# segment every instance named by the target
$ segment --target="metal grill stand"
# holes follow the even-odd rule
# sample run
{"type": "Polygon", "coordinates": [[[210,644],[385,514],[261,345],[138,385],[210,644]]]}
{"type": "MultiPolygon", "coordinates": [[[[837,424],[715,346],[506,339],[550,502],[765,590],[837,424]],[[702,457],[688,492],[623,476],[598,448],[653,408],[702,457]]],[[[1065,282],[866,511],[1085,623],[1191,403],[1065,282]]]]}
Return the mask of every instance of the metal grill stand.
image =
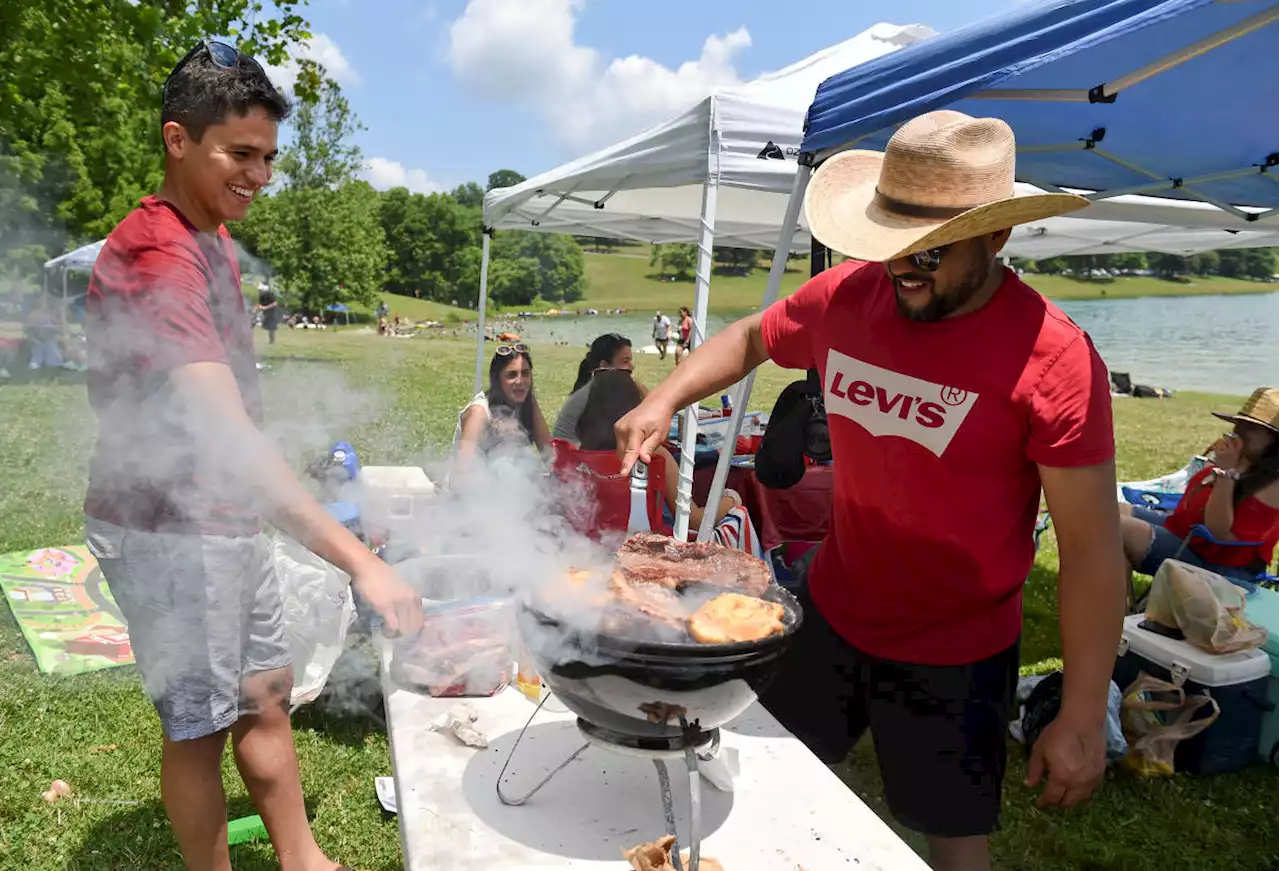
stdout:
{"type": "Polygon", "coordinates": [[[669,773],[665,762],[671,759],[683,759],[687,772],[690,798],[689,863],[688,871],[698,871],[700,862],[701,794],[698,761],[714,759],[718,752],[720,741],[718,729],[706,732],[680,718],[682,738],[669,740],[636,738],[601,728],[579,718],[577,724],[586,741],[525,794],[512,798],[503,793],[503,778],[527,730],[549,696],[544,696],[518,735],[495,783],[495,793],[505,806],[516,807],[524,805],[559,773],[593,745],[613,753],[652,760],[657,773],[666,831],[676,839],[672,849],[672,860],[677,871],[686,871],[681,856],[669,773]]]}

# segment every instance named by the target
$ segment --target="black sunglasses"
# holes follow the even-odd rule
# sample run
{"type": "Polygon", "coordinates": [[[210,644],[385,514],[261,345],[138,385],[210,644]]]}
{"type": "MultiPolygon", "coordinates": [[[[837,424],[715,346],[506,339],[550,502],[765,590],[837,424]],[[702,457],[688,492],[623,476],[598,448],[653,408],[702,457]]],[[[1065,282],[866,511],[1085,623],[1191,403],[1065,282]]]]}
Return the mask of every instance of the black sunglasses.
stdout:
{"type": "Polygon", "coordinates": [[[906,255],[908,259],[918,268],[927,272],[934,272],[940,267],[943,257],[952,245],[949,244],[906,255]]]}
{"type": "Polygon", "coordinates": [[[228,44],[204,38],[187,52],[166,78],[162,91],[162,100],[167,94],[167,89],[174,76],[202,51],[206,51],[215,67],[224,70],[235,70],[243,60],[262,71],[261,65],[251,57],[228,44]]]}

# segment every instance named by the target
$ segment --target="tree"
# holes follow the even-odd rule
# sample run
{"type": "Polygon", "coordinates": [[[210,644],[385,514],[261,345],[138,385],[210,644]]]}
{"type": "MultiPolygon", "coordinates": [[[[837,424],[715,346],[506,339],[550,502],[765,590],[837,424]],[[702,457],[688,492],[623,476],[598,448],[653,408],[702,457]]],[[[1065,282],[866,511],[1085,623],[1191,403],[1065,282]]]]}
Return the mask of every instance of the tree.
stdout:
{"type": "Polygon", "coordinates": [[[453,190],[450,194],[458,204],[467,207],[482,208],[485,191],[476,182],[466,182],[453,190]]]}
{"type": "Polygon", "coordinates": [[[669,271],[678,279],[686,279],[696,266],[698,248],[694,243],[668,243],[653,246],[650,258],[650,266],[657,266],[660,275],[664,275],[669,271]]]}
{"type": "Polygon", "coordinates": [[[17,270],[105,234],[134,207],[140,197],[157,189],[163,174],[163,154],[158,136],[161,87],[170,70],[199,38],[219,33],[262,61],[282,63],[288,47],[308,37],[306,21],[297,14],[299,0],[202,0],[196,4],[164,0],[126,4],[117,0],[5,0],[0,5],[0,239],[0,261],[17,270]],[[257,24],[247,36],[251,19],[257,24]]]}
{"type": "MultiPolygon", "coordinates": [[[[534,297],[550,302],[575,302],[583,297],[586,286],[584,256],[576,240],[572,236],[524,231],[505,231],[495,234],[491,252],[491,283],[493,265],[499,262],[520,263],[520,269],[531,269],[534,274],[527,277],[528,286],[536,288],[534,297]]],[[[517,304],[532,302],[531,298],[517,304]]]]}
{"type": "Polygon", "coordinates": [[[320,83],[316,92],[301,99],[291,122],[294,140],[277,161],[277,168],[285,177],[285,184],[292,189],[329,188],[354,179],[361,165],[361,151],[349,140],[362,128],[336,82],[325,80],[320,83]]]}
{"type": "Polygon", "coordinates": [[[416,289],[426,298],[444,302],[454,298],[462,277],[459,251],[476,246],[471,210],[460,207],[451,196],[440,194],[412,194],[404,188],[397,188],[381,194],[380,221],[388,246],[388,258],[384,288],[394,293],[413,294],[416,289]]]}
{"type": "Polygon", "coordinates": [[[1070,267],[1064,257],[1054,257],[1052,258],[1046,258],[1035,261],[1038,273],[1043,274],[1060,274],[1070,267]]]}
{"type": "Polygon", "coordinates": [[[234,235],[256,256],[270,263],[280,275],[280,282],[289,298],[307,311],[317,312],[336,302],[373,305],[384,280],[387,263],[387,248],[380,218],[381,195],[364,181],[350,181],[334,187],[288,189],[262,199],[250,208],[247,219],[231,228],[234,235]]]}
{"type": "Polygon", "coordinates": [[[514,170],[506,169],[501,169],[491,173],[488,178],[488,183],[486,191],[497,188],[510,187],[518,184],[526,180],[524,176],[514,170]]]}
{"type": "Polygon", "coordinates": [[[1187,269],[1186,259],[1180,255],[1152,252],[1147,255],[1149,266],[1159,278],[1172,279],[1178,275],[1186,273],[1187,269]]]}
{"type": "Polygon", "coordinates": [[[1277,248],[1255,248],[1245,250],[1244,262],[1245,266],[1245,276],[1251,278],[1259,280],[1270,280],[1277,274],[1278,268],[1277,248]]]}
{"type": "Polygon", "coordinates": [[[1114,267],[1127,271],[1138,271],[1148,269],[1148,262],[1145,254],[1141,252],[1128,252],[1114,255],[1114,267]]]}
{"type": "Polygon", "coordinates": [[[1198,253],[1186,259],[1188,267],[1193,274],[1205,276],[1218,274],[1220,260],[1217,252],[1212,251],[1198,253]]]}
{"type": "Polygon", "coordinates": [[[757,267],[759,251],[752,249],[718,246],[713,249],[713,259],[727,271],[743,274],[748,274],[757,267]]]}

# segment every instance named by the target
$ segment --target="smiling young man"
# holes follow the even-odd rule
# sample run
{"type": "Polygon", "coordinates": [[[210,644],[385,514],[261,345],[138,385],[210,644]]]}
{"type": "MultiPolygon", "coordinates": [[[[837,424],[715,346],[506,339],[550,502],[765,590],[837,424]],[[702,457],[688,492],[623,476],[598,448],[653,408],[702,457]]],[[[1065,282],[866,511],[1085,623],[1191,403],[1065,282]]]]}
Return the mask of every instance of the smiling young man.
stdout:
{"type": "Polygon", "coordinates": [[[782,669],[761,701],[829,764],[840,761],[868,727],[874,740],[889,809],[901,823],[928,836],[932,866],[949,871],[989,868],[987,836],[998,824],[1006,759],[1006,731],[1018,673],[1022,585],[1033,564],[1033,530],[1042,489],[1054,518],[1060,553],[1059,597],[1065,680],[1061,712],[1034,745],[1027,783],[1049,776],[1040,804],[1070,806],[1090,796],[1103,774],[1107,691],[1123,618],[1125,586],[1115,502],[1114,446],[1107,372],[1084,331],[997,261],[1014,225],[1078,209],[1087,202],[1071,195],[1017,196],[1014,189],[1014,136],[1005,122],[942,110],[911,120],[892,136],[885,153],[849,151],[825,162],[807,189],[806,216],[814,237],[854,259],[816,276],[793,296],[724,330],[698,349],[616,427],[625,470],[665,440],[673,410],[723,390],[768,358],[787,368],[820,370],[836,473],[830,529],[812,564],[804,597],[805,620],[782,669]]]}
{"type": "Polygon", "coordinates": [[[109,235],[93,271],[85,313],[90,362],[87,391],[100,423],[85,503],[87,541],[128,624],[135,658],[163,728],[161,795],[186,865],[192,871],[229,871],[226,804],[220,768],[228,734],[240,774],[267,827],[283,871],[332,871],[341,867],[317,847],[306,816],[289,717],[292,672],[284,635],[282,606],[262,525],[268,520],[352,576],[352,584],[394,632],[416,633],[421,621],[421,599],[310,496],[260,429],[262,410],[250,329],[233,243],[223,223],[243,219],[256,193],[270,181],[279,125],[289,108],[256,61],[226,45],[204,41],[186,55],[164,85],[161,135],[165,151],[165,179],[157,195],[148,197],[109,235]]]}

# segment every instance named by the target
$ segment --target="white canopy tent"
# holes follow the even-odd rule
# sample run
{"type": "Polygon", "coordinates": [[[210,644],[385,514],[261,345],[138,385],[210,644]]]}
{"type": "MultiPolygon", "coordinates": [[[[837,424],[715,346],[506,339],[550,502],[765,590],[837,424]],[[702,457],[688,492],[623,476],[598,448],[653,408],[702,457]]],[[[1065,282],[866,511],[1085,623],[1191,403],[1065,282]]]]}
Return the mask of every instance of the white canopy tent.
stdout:
{"type": "MultiPolygon", "coordinates": [[[[484,367],[484,336],[490,233],[491,229],[516,228],[653,241],[697,240],[699,248],[696,277],[693,344],[704,336],[713,244],[769,249],[775,245],[796,171],[804,115],[819,83],[835,73],[934,35],[934,31],[921,25],[877,24],[859,35],[779,71],[738,86],[721,88],[686,112],[622,142],[511,187],[490,191],[485,198],[475,389],[480,390],[484,367]]],[[[687,536],[696,431],[696,409],[686,409],[675,530],[677,537],[687,536]]]]}
{"type": "MultiPolygon", "coordinates": [[[[694,311],[694,344],[703,340],[713,245],[773,250],[781,240],[791,252],[809,251],[809,233],[793,197],[804,118],[819,84],[827,78],[935,35],[927,26],[881,24],[777,72],[742,85],[719,89],[690,110],[624,141],[507,188],[486,194],[475,381],[479,391],[484,371],[484,334],[490,230],[521,229],[656,242],[698,242],[694,311]]],[[[1277,226],[1275,215],[1248,225],[1208,204],[1130,195],[1095,203],[1077,217],[1054,218],[1023,229],[1005,249],[1010,256],[1036,257],[1151,250],[1185,254],[1214,249],[1274,244],[1277,226]]],[[[685,416],[676,533],[686,535],[697,416],[691,408],[685,416]]],[[[769,280],[776,286],[782,271],[769,280]]]]}
{"type": "Polygon", "coordinates": [[[49,275],[51,271],[56,269],[61,271],[62,299],[64,304],[68,295],[67,274],[72,271],[91,271],[104,244],[106,239],[84,245],[72,251],[46,261],[43,265],[43,280],[44,290],[47,294],[49,290],[49,275]]]}

